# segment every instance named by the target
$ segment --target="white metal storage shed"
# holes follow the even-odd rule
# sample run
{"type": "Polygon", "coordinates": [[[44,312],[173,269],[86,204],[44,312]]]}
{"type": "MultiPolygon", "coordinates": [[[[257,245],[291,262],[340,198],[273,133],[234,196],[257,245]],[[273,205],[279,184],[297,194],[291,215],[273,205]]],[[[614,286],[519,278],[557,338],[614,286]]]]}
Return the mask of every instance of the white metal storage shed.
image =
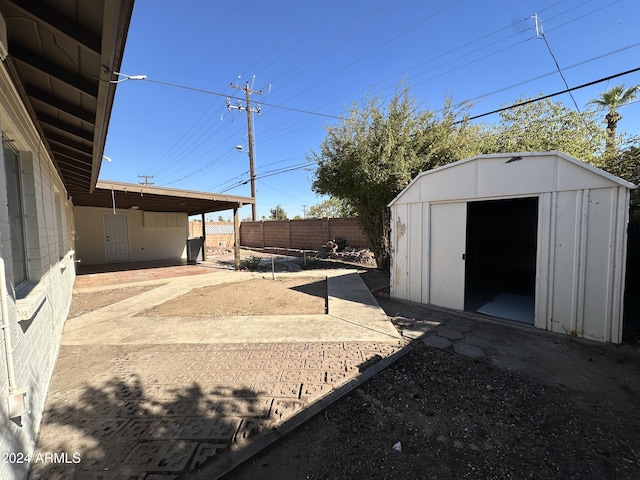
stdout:
{"type": "Polygon", "coordinates": [[[619,343],[622,337],[626,244],[630,189],[636,187],[630,183],[562,153],[555,152],[483,155],[463,160],[419,174],[391,203],[392,240],[391,296],[415,302],[478,313],[532,325],[539,328],[600,341],[619,343]]]}

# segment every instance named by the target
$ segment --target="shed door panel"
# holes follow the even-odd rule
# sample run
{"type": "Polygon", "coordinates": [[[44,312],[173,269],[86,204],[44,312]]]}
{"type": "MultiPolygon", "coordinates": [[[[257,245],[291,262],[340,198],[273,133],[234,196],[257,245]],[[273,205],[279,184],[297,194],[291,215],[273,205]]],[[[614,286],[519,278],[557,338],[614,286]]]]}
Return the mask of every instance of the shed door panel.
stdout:
{"type": "Polygon", "coordinates": [[[466,224],[467,204],[463,203],[431,204],[430,211],[430,235],[431,239],[430,258],[430,303],[434,305],[461,310],[464,310],[465,264],[464,258],[466,239],[466,224]]]}

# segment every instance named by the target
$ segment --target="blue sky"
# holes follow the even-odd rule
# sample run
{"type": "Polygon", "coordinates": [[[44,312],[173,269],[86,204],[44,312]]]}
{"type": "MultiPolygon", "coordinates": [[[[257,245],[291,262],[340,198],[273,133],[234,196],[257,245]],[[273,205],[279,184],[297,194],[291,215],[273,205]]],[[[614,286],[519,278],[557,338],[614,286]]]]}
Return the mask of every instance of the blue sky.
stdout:
{"type": "MultiPolygon", "coordinates": [[[[534,14],[538,14],[547,42],[570,88],[640,67],[640,4],[635,0],[484,0],[379,0],[273,1],[136,0],[121,72],[130,75],[147,75],[147,80],[129,80],[118,84],[105,151],[112,163],[103,162],[99,179],[136,183],[144,181],[139,175],[149,175],[154,185],[249,196],[249,167],[246,112],[227,110],[226,98],[244,99],[244,92],[230,87],[231,83],[263,91],[251,96],[252,107],[261,106],[260,116],[254,115],[257,217],[266,216],[279,203],[291,218],[323,200],[312,192],[313,166],[305,160],[310,151],[319,149],[327,126],[338,122],[346,107],[362,100],[367,93],[389,99],[398,83],[404,80],[422,107],[437,111],[448,94],[455,103],[473,99],[472,116],[488,112],[526,96],[555,93],[566,88],[544,39],[536,38],[534,14]]],[[[640,71],[572,93],[580,110],[586,109],[588,101],[612,86],[640,84],[640,71]]],[[[620,131],[640,135],[640,101],[621,109],[620,131]]],[[[571,96],[564,94],[554,99],[573,107],[571,96]]],[[[499,121],[497,114],[481,119],[488,123],[499,121]]],[[[250,207],[242,207],[241,218],[250,216],[250,207]]]]}

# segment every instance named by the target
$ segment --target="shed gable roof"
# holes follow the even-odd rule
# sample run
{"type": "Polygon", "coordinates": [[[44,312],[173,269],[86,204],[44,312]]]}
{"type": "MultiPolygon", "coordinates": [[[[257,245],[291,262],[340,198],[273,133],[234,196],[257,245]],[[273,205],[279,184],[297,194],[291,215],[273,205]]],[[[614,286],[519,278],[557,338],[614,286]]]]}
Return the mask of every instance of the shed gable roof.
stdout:
{"type": "Polygon", "coordinates": [[[508,153],[475,156],[420,173],[404,190],[390,202],[389,206],[399,203],[413,203],[425,201],[440,201],[469,198],[479,198],[542,193],[550,191],[559,191],[620,186],[631,189],[636,188],[633,184],[561,152],[546,152],[508,153]]]}

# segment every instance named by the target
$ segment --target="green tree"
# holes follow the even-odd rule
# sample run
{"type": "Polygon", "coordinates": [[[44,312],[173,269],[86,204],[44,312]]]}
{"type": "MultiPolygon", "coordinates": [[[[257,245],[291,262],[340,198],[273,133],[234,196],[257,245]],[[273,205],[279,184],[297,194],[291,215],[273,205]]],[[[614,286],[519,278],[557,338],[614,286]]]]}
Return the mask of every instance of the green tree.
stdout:
{"type": "Polygon", "coordinates": [[[331,197],[317,204],[311,206],[307,214],[307,217],[314,218],[335,218],[350,217],[355,215],[355,213],[347,201],[336,197],[331,197]]]}
{"type": "MultiPolygon", "coordinates": [[[[604,138],[604,133],[598,124],[593,113],[580,113],[565,106],[560,102],[554,102],[550,99],[543,99],[500,112],[500,123],[496,125],[485,125],[481,153],[529,152],[557,150],[587,162],[598,163],[598,157],[604,138]]],[[[519,99],[514,105],[522,103],[531,99],[519,99]]]]}
{"type": "MultiPolygon", "coordinates": [[[[602,163],[601,168],[612,174],[630,182],[636,185],[640,185],[640,135],[629,140],[625,147],[620,149],[614,156],[606,155],[602,163]]],[[[632,207],[636,207],[640,206],[640,189],[633,189],[631,193],[630,203],[632,207]]]]}
{"type": "Polygon", "coordinates": [[[279,203],[275,208],[271,209],[270,210],[270,214],[269,219],[274,220],[284,220],[288,218],[286,213],[279,203]]]}
{"type": "Polygon", "coordinates": [[[406,86],[400,85],[386,107],[379,97],[366,97],[361,105],[353,105],[342,122],[326,128],[327,134],[318,151],[312,151],[308,158],[318,164],[312,188],[317,193],[336,197],[350,205],[358,217],[362,228],[369,241],[379,269],[389,271],[390,262],[390,217],[387,205],[417,173],[464,157],[472,150],[478,146],[469,134],[473,129],[464,121],[458,123],[459,116],[448,99],[439,117],[432,111],[419,111],[406,86]]]}
{"type": "Polygon", "coordinates": [[[627,88],[623,85],[619,85],[601,93],[599,97],[588,102],[606,108],[608,111],[604,119],[607,124],[606,131],[607,129],[606,150],[607,154],[612,155],[616,148],[616,142],[617,124],[623,117],[616,111],[622,106],[633,101],[637,98],[637,93],[640,88],[640,84],[627,88]]]}

